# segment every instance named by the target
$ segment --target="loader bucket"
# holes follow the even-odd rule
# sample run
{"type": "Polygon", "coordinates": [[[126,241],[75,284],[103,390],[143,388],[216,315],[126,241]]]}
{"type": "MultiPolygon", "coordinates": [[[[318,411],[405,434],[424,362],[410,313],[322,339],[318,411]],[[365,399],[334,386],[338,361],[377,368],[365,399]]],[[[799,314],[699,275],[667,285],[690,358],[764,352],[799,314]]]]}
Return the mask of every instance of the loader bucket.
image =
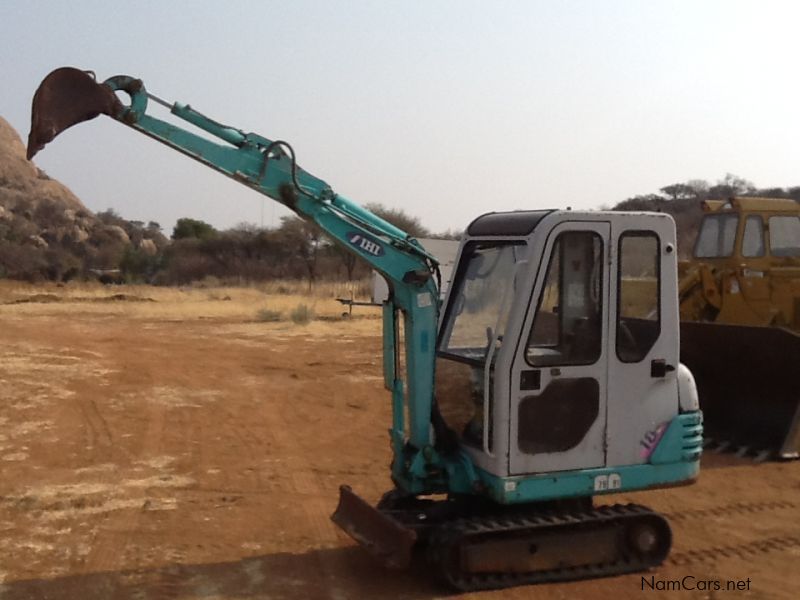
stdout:
{"type": "Polygon", "coordinates": [[[369,504],[353,492],[349,486],[343,485],[340,488],[340,497],[338,506],[331,519],[352,538],[389,568],[402,569],[408,567],[411,560],[412,550],[417,538],[416,533],[369,504]]]}
{"type": "Polygon", "coordinates": [[[101,114],[113,116],[123,109],[123,105],[112,90],[107,86],[97,83],[91,73],[70,67],[63,67],[53,71],[43,79],[34,96],[32,105],[31,129],[28,138],[27,155],[28,161],[48,143],[66,129],[78,123],[92,119],[101,114]]]}
{"type": "Polygon", "coordinates": [[[797,371],[800,360],[800,336],[788,329],[695,322],[682,322],[681,327],[681,361],[692,371],[697,384],[706,435],[716,441],[744,451],[785,458],[798,458],[800,454],[800,376],[797,371]]]}

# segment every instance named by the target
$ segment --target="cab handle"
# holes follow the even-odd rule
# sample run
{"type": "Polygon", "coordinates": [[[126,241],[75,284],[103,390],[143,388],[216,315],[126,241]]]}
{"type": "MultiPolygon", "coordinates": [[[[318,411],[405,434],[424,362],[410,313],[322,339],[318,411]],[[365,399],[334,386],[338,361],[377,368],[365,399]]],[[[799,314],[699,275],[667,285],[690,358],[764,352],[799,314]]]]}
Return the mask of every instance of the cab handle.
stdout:
{"type": "Polygon", "coordinates": [[[651,361],[651,377],[656,378],[662,378],[666,377],[667,373],[675,371],[675,367],[667,363],[665,359],[655,359],[651,361]]]}

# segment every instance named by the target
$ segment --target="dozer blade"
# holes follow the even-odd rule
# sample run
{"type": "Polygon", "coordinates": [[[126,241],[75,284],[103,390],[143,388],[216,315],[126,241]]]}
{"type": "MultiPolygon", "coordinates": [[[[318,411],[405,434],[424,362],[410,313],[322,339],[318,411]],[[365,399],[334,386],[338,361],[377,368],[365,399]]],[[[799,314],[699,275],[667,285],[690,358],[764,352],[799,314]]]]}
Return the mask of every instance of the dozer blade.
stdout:
{"type": "Polygon", "coordinates": [[[798,458],[800,454],[800,375],[797,370],[800,363],[800,336],[788,329],[694,322],[682,322],[681,327],[681,361],[692,371],[697,383],[701,407],[704,414],[704,428],[708,437],[736,448],[747,448],[756,453],[768,452],[780,458],[798,458]]]}
{"type": "Polygon", "coordinates": [[[409,567],[413,547],[417,539],[416,532],[407,528],[369,504],[353,492],[349,486],[344,485],[340,486],[340,497],[338,506],[331,518],[335,523],[369,552],[382,561],[384,565],[390,568],[402,569],[409,567]]]}
{"type": "Polygon", "coordinates": [[[113,117],[123,109],[123,105],[109,87],[96,82],[91,72],[84,71],[70,67],[63,67],[53,71],[42,81],[33,98],[32,107],[31,129],[28,137],[27,156],[28,160],[63,131],[75,124],[92,119],[102,113],[113,117]]]}

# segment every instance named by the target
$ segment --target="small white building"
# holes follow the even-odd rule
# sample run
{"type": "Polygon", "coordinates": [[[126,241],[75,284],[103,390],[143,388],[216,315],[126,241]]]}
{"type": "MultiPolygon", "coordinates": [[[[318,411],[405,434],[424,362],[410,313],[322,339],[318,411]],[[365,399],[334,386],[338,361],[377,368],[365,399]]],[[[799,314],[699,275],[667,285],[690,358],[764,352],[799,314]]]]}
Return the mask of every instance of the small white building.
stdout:
{"type": "MultiPolygon", "coordinates": [[[[458,250],[460,242],[456,240],[451,240],[428,238],[417,238],[417,241],[424,247],[426,251],[433,255],[439,262],[442,286],[440,292],[441,297],[444,298],[450,283],[452,277],[458,250]]],[[[388,298],[388,286],[385,280],[379,273],[373,271],[372,303],[381,304],[388,298]]]]}

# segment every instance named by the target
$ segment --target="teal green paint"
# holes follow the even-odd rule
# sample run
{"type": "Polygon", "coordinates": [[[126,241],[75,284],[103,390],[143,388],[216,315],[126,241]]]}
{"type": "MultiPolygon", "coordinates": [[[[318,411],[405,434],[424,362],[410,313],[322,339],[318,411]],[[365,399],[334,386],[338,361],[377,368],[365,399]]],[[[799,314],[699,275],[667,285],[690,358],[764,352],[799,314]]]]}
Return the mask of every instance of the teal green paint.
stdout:
{"type": "Polygon", "coordinates": [[[210,122],[204,115],[193,110],[190,106],[181,104],[176,102],[173,105],[171,112],[176,116],[190,123],[235,146],[239,146],[245,143],[247,139],[246,135],[242,132],[233,128],[210,122]]]}
{"type": "Polygon", "coordinates": [[[522,477],[500,478],[479,470],[480,477],[487,489],[489,496],[498,503],[511,504],[635,491],[691,480],[699,474],[699,461],[683,462],[658,465],[648,464],[574,471],[557,472],[549,474],[522,477]],[[595,478],[606,477],[613,474],[619,475],[621,482],[621,488],[602,491],[595,490],[595,478]]]}
{"type": "Polygon", "coordinates": [[[430,337],[427,331],[423,331],[422,333],[421,331],[420,342],[421,344],[420,349],[423,351],[428,351],[429,349],[429,337],[430,337]]]}
{"type": "Polygon", "coordinates": [[[386,389],[393,390],[397,376],[396,369],[397,360],[396,351],[396,317],[394,305],[389,301],[383,303],[382,310],[383,338],[383,363],[384,385],[386,389]]]}
{"type": "MultiPolygon", "coordinates": [[[[357,218],[382,231],[398,239],[406,240],[410,239],[407,233],[363,208],[357,204],[337,195],[333,202],[334,205],[345,213],[357,218]]],[[[429,258],[433,259],[432,255],[428,255],[429,258]]]]}
{"type": "Polygon", "coordinates": [[[650,457],[650,462],[654,464],[666,464],[681,460],[686,461],[699,460],[702,450],[703,439],[702,416],[701,411],[680,414],[673,419],[650,457]]]}

